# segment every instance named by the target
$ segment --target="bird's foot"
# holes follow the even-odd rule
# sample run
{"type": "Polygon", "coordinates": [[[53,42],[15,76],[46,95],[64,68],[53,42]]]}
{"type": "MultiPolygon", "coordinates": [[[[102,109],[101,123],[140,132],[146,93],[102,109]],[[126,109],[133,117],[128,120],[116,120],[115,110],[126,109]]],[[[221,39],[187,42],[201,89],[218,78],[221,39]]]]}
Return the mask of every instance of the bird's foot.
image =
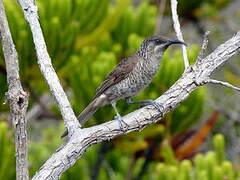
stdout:
{"type": "Polygon", "coordinates": [[[124,121],[120,115],[117,115],[113,118],[118,121],[121,129],[124,133],[125,132],[128,130],[129,125],[124,121]],[[125,124],[125,128],[124,126],[125,124]]]}
{"type": "Polygon", "coordinates": [[[161,114],[163,113],[163,109],[164,109],[163,105],[153,100],[147,100],[149,101],[145,104],[144,105],[144,106],[151,105],[155,107],[161,114]]]}

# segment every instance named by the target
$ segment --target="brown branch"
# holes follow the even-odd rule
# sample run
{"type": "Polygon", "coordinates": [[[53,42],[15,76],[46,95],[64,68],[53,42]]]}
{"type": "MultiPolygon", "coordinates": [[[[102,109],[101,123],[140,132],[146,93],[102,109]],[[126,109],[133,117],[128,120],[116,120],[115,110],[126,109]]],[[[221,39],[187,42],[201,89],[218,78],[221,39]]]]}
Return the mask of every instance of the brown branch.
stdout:
{"type": "Polygon", "coordinates": [[[206,137],[212,129],[214,125],[218,118],[219,114],[219,112],[218,111],[214,111],[211,116],[208,120],[197,132],[191,140],[176,150],[176,157],[180,160],[186,158],[189,154],[193,154],[196,150],[197,148],[201,146],[206,137]]]}
{"type": "Polygon", "coordinates": [[[27,157],[28,153],[27,148],[27,142],[26,119],[26,114],[28,103],[28,95],[23,89],[21,85],[19,74],[18,58],[17,54],[11,35],[5,11],[2,0],[0,0],[0,30],[4,56],[6,65],[7,79],[8,87],[8,91],[6,94],[7,100],[10,106],[10,118],[15,129],[16,159],[16,180],[25,180],[29,179],[28,174],[28,164],[27,157]]]}

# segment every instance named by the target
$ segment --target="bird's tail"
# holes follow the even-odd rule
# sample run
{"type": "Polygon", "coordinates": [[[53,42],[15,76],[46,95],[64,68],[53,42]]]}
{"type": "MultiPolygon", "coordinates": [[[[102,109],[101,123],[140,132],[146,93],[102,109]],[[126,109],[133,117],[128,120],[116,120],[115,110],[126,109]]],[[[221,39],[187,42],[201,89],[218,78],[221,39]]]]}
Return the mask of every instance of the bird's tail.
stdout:
{"type": "Polygon", "coordinates": [[[97,105],[98,98],[97,98],[93,100],[81,113],[78,117],[79,122],[81,125],[82,126],[84,125],[86,121],[90,119],[100,106],[99,105],[98,103],[97,105]]]}
{"type": "MultiPolygon", "coordinates": [[[[104,105],[104,103],[103,105],[105,99],[104,99],[100,97],[96,98],[94,98],[94,99],[81,113],[78,117],[79,123],[82,125],[80,126],[84,125],[85,122],[91,118],[93,114],[97,111],[98,108],[104,105]]],[[[68,135],[68,131],[67,130],[62,134],[61,138],[62,138],[68,135]]]]}

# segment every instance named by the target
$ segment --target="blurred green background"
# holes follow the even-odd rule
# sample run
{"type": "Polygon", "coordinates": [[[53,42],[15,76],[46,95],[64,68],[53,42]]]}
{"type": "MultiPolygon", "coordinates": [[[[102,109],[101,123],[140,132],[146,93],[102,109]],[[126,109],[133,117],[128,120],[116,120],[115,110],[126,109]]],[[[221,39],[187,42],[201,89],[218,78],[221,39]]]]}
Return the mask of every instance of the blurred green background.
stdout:
{"type": "MultiPolygon", "coordinates": [[[[240,96],[236,92],[220,87],[208,87],[204,86],[195,91],[175,110],[167,115],[159,122],[148,127],[140,132],[134,132],[105,143],[91,147],[77,163],[63,174],[61,179],[75,180],[80,179],[156,179],[167,180],[176,179],[180,180],[191,179],[208,180],[239,179],[240,128],[239,108],[240,96]]],[[[76,114],[80,113],[88,104],[93,96],[97,87],[119,60],[135,52],[143,40],[147,37],[157,33],[174,39],[175,35],[172,26],[170,2],[165,0],[76,0],[42,0],[36,2],[39,8],[40,21],[51,58],[54,66],[76,114]]],[[[63,141],[59,138],[64,131],[63,123],[59,111],[55,105],[48,88],[38,68],[35,52],[30,30],[17,3],[13,0],[9,1],[4,1],[13,38],[19,55],[21,80],[24,87],[30,94],[30,99],[27,117],[28,121],[29,147],[29,168],[31,177],[63,141]]],[[[188,55],[190,63],[194,63],[198,54],[203,33],[207,30],[211,30],[209,52],[239,29],[240,19],[239,2],[231,0],[208,0],[196,1],[180,0],[178,10],[185,40],[188,44],[188,55]]],[[[11,124],[8,119],[9,108],[5,101],[4,95],[7,90],[5,65],[2,52],[1,52],[0,63],[0,179],[15,179],[14,139],[11,124]]],[[[181,49],[177,47],[168,50],[165,54],[159,72],[150,86],[134,99],[153,99],[158,97],[170,87],[181,75],[184,70],[181,49]]],[[[223,68],[215,74],[215,78],[226,80],[236,85],[240,86],[239,56],[234,61],[223,68]]],[[[114,113],[110,106],[100,109],[85,126],[91,126],[113,119],[114,113]]],[[[127,114],[140,106],[136,105],[126,106],[123,101],[119,101],[118,107],[121,114],[127,114]]]]}

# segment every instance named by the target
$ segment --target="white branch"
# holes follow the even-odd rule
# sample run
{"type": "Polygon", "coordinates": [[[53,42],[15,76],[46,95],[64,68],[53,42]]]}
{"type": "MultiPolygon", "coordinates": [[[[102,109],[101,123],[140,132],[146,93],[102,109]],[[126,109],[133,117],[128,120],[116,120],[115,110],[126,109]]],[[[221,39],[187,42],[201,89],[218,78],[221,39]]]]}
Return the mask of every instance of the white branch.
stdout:
{"type": "Polygon", "coordinates": [[[61,85],[57,75],[52,65],[50,57],[47,51],[46,44],[44,40],[43,34],[39,23],[37,11],[37,6],[34,5],[33,1],[29,0],[18,0],[18,1],[21,6],[24,13],[25,18],[29,24],[32,32],[34,44],[35,44],[35,48],[37,53],[38,63],[40,67],[41,72],[43,75],[54,97],[63,117],[65,125],[68,130],[70,136],[76,128],[80,127],[80,125],[73,111],[66,95],[61,85]]]}
{"type": "Polygon", "coordinates": [[[28,95],[23,89],[21,85],[20,78],[19,74],[18,57],[12,38],[9,27],[4,7],[2,0],[0,0],[0,29],[2,44],[3,51],[6,65],[7,79],[8,87],[8,91],[6,94],[7,99],[10,106],[10,115],[11,121],[15,129],[15,133],[16,165],[16,180],[29,180],[28,171],[28,155],[27,142],[26,119],[26,113],[28,105],[28,95]]]}
{"type": "Polygon", "coordinates": [[[205,32],[203,39],[203,40],[202,44],[201,49],[197,58],[197,61],[201,61],[204,57],[207,49],[208,43],[208,36],[210,33],[210,31],[206,31],[208,32],[205,32]]]}
{"type": "MultiPolygon", "coordinates": [[[[179,80],[166,92],[156,100],[163,105],[163,115],[174,109],[183,101],[188,97],[191,92],[195,90],[204,83],[217,68],[228,61],[230,57],[239,53],[240,51],[240,31],[236,35],[221,45],[205,58],[191,67],[188,67],[179,80]]],[[[115,138],[117,136],[124,134],[121,129],[117,120],[113,120],[108,122],[107,122],[100,125],[81,129],[78,128],[70,138],[68,142],[50,157],[35,175],[32,179],[58,179],[60,175],[75,163],[86,150],[90,146],[97,143],[115,138]]],[[[161,115],[159,111],[150,106],[148,106],[137,110],[123,117],[123,119],[129,126],[129,127],[126,133],[144,128],[144,127],[161,119],[161,115]]]]}
{"type": "Polygon", "coordinates": [[[208,83],[222,85],[229,88],[233,89],[237,91],[240,91],[240,88],[237,87],[230,84],[230,83],[217,80],[211,79],[207,79],[203,81],[205,82],[203,83],[208,83]]]}
{"type": "MultiPolygon", "coordinates": [[[[177,6],[177,2],[178,4],[177,0],[171,0],[171,6],[172,16],[174,29],[176,33],[177,38],[182,41],[184,41],[180,26],[179,19],[178,21],[177,6]]],[[[187,50],[185,45],[182,45],[183,58],[184,60],[185,70],[189,65],[189,61],[187,55],[187,50]]]]}

